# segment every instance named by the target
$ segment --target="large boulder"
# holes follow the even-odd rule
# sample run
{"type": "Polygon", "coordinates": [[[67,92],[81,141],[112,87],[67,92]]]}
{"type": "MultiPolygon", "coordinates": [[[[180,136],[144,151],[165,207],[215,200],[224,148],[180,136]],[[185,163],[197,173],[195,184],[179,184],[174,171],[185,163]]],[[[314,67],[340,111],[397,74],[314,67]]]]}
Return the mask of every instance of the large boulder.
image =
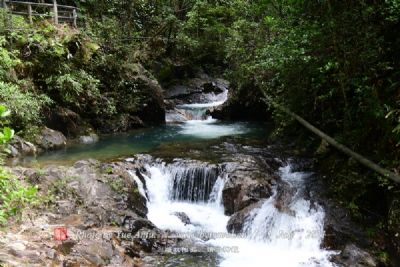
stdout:
{"type": "Polygon", "coordinates": [[[117,96],[117,108],[120,112],[138,116],[142,121],[150,123],[165,123],[165,108],[162,88],[156,79],[140,64],[136,63],[137,64],[127,64],[121,67],[120,79],[125,82],[120,85],[119,96],[117,96]]]}
{"type": "Polygon", "coordinates": [[[16,135],[17,136],[14,136],[10,143],[8,149],[9,147],[11,157],[29,156],[33,156],[37,154],[37,149],[35,145],[31,143],[16,135]]]}
{"type": "Polygon", "coordinates": [[[81,116],[73,111],[67,108],[61,107],[57,107],[53,109],[46,112],[46,119],[45,124],[50,128],[62,132],[65,136],[73,138],[86,134],[91,131],[91,126],[81,118],[81,116]]]}
{"type": "Polygon", "coordinates": [[[223,191],[223,202],[226,214],[230,215],[250,205],[259,201],[259,200],[269,198],[272,194],[272,188],[277,182],[279,178],[275,173],[278,166],[276,162],[268,164],[265,159],[260,158],[250,155],[237,154],[236,161],[224,164],[224,172],[227,173],[227,179],[223,191]]]}
{"type": "Polygon", "coordinates": [[[67,139],[66,138],[61,132],[45,127],[44,127],[39,134],[36,139],[36,144],[41,148],[45,150],[53,150],[63,148],[66,146],[67,139]]]}
{"type": "Polygon", "coordinates": [[[270,112],[268,111],[268,107],[263,100],[264,98],[259,88],[253,84],[249,83],[249,84],[241,86],[240,90],[234,86],[232,88],[229,92],[229,96],[227,101],[222,105],[212,109],[209,113],[212,117],[217,119],[224,120],[240,120],[263,121],[267,121],[271,116],[270,112]]]}
{"type": "Polygon", "coordinates": [[[229,89],[229,82],[225,80],[218,78],[212,78],[205,74],[198,74],[197,77],[179,81],[168,86],[164,91],[164,97],[169,101],[175,104],[168,109],[172,109],[175,105],[191,103],[203,103],[214,102],[217,95],[219,95],[225,92],[229,89]]]}

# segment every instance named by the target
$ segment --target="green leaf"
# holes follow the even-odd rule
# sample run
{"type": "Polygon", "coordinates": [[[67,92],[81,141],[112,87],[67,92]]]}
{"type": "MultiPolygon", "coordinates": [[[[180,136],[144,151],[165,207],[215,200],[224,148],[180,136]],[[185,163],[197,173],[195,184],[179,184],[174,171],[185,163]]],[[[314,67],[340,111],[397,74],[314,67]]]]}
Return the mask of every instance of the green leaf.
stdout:
{"type": "Polygon", "coordinates": [[[9,116],[11,113],[11,111],[9,110],[7,110],[3,112],[0,112],[2,118],[9,116]]]}
{"type": "Polygon", "coordinates": [[[10,140],[14,135],[14,130],[8,127],[5,127],[3,130],[4,137],[6,140],[10,140]]]}

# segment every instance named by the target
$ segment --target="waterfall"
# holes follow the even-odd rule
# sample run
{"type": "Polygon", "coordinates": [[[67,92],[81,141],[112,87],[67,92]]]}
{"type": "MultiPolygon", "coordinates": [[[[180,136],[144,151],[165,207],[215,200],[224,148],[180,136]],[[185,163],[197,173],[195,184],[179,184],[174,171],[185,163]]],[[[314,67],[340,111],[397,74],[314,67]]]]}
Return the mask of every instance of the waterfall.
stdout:
{"type": "Polygon", "coordinates": [[[188,233],[195,233],[199,231],[204,231],[208,233],[225,233],[226,236],[212,238],[205,243],[210,246],[222,248],[236,248],[227,252],[219,251],[221,258],[219,265],[223,267],[247,266],[258,267],[268,266],[277,267],[335,267],[328,259],[334,253],[320,248],[324,233],[324,212],[321,206],[311,204],[308,200],[303,198],[304,180],[311,174],[300,172],[292,172],[290,164],[280,169],[280,175],[282,179],[295,189],[292,197],[286,205],[294,212],[280,212],[275,206],[278,196],[278,191],[274,192],[273,196],[265,200],[260,207],[252,210],[245,221],[242,235],[234,237],[228,234],[226,228],[229,217],[224,215],[224,211],[222,203],[222,193],[227,176],[215,167],[193,161],[187,162],[182,161],[170,164],[160,163],[148,164],[143,175],[146,181],[149,214],[148,218],[158,227],[162,229],[188,233]],[[183,212],[190,220],[190,224],[185,224],[175,215],[183,212]]]}
{"type": "Polygon", "coordinates": [[[288,183],[296,189],[290,203],[286,203],[292,212],[281,212],[275,206],[275,201],[277,201],[277,192],[263,203],[260,208],[251,211],[245,222],[244,231],[245,238],[226,238],[210,240],[209,244],[217,246],[236,246],[238,249],[238,253],[222,253],[223,259],[220,266],[227,266],[232,267],[245,265],[255,267],[271,266],[275,267],[333,267],[335,265],[329,261],[329,256],[335,253],[321,249],[321,243],[324,236],[324,213],[323,208],[317,205],[313,205],[302,197],[304,181],[310,174],[301,172],[291,172],[291,164],[284,167],[280,168],[280,175],[283,181],[288,183]]]}
{"type": "MultiPolygon", "coordinates": [[[[226,225],[229,217],[224,215],[223,205],[221,205],[224,180],[219,174],[218,167],[194,161],[187,162],[184,161],[168,164],[156,162],[145,166],[146,171],[142,173],[146,183],[147,195],[148,218],[160,229],[166,229],[179,232],[197,232],[201,231],[218,232],[226,232],[226,225]],[[180,220],[176,213],[183,213],[190,218],[191,224],[186,224],[180,220]]],[[[138,186],[143,189],[143,184],[138,186]]]]}
{"type": "Polygon", "coordinates": [[[184,200],[188,201],[197,202],[201,201],[204,202],[208,200],[214,184],[217,179],[218,169],[206,166],[194,166],[188,167],[184,166],[180,163],[169,166],[168,170],[167,170],[172,177],[171,183],[170,194],[170,199],[175,200],[184,200]]]}

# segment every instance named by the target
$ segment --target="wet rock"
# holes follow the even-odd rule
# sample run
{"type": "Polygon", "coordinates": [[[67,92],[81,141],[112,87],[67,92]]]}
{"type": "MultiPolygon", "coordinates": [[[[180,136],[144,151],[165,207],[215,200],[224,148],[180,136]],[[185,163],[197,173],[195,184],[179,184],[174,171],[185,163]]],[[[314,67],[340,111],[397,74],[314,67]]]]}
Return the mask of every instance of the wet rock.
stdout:
{"type": "Polygon", "coordinates": [[[203,91],[199,88],[186,86],[187,85],[173,85],[166,90],[164,94],[167,99],[178,98],[183,98],[190,97],[188,96],[195,94],[200,93],[203,91]]]}
{"type": "Polygon", "coordinates": [[[182,110],[174,108],[174,109],[166,111],[166,122],[184,122],[190,119],[190,115],[186,113],[182,110]]]}
{"type": "Polygon", "coordinates": [[[180,80],[178,84],[173,84],[168,87],[164,92],[164,96],[167,100],[169,104],[167,109],[172,109],[177,105],[185,103],[205,103],[215,101],[214,98],[215,96],[227,91],[229,88],[229,82],[225,80],[212,78],[205,74],[198,74],[197,77],[184,80],[180,80]]]}
{"type": "Polygon", "coordinates": [[[336,264],[341,267],[376,267],[379,265],[378,264],[375,258],[368,253],[368,252],[361,249],[355,245],[353,244],[348,244],[340,254],[332,257],[332,261],[336,264]]]}
{"type": "Polygon", "coordinates": [[[235,88],[229,91],[229,96],[228,100],[222,105],[211,110],[209,114],[213,117],[217,119],[224,120],[239,120],[262,121],[267,121],[271,116],[269,112],[266,108],[263,100],[264,98],[262,94],[260,89],[256,88],[256,86],[250,82],[249,83],[241,86],[240,90],[235,90],[235,88]]]}
{"type": "Polygon", "coordinates": [[[66,146],[66,142],[67,140],[66,138],[61,132],[50,129],[51,128],[44,127],[41,131],[40,135],[37,137],[36,142],[39,147],[45,150],[53,150],[63,148],[66,146]]]}
{"type": "Polygon", "coordinates": [[[92,133],[91,134],[83,136],[80,136],[79,138],[79,142],[83,144],[92,144],[98,142],[99,138],[98,134],[92,133]]]}
{"type": "Polygon", "coordinates": [[[229,233],[238,234],[243,232],[243,228],[245,223],[247,219],[251,217],[251,213],[253,210],[261,207],[263,203],[263,201],[259,201],[259,202],[254,203],[235,213],[231,216],[227,224],[227,229],[229,233]]]}
{"type": "Polygon", "coordinates": [[[124,228],[130,231],[133,235],[140,231],[144,228],[148,230],[151,230],[156,228],[154,224],[150,221],[149,220],[138,217],[137,217],[128,216],[124,218],[123,224],[124,228]]]}
{"type": "Polygon", "coordinates": [[[191,221],[187,214],[183,212],[175,212],[171,215],[174,215],[180,219],[184,224],[185,225],[191,224],[191,221]]]}
{"type": "Polygon", "coordinates": [[[262,199],[269,198],[272,194],[272,184],[274,184],[277,178],[274,174],[277,170],[272,169],[267,165],[265,161],[250,155],[240,155],[236,158],[237,162],[224,164],[224,171],[227,175],[227,180],[223,192],[223,202],[226,214],[230,215],[262,199]]]}
{"type": "Polygon", "coordinates": [[[203,92],[206,93],[211,93],[218,94],[223,93],[226,89],[227,91],[227,86],[222,86],[219,84],[215,82],[208,82],[203,84],[203,92]]]}
{"type": "Polygon", "coordinates": [[[324,183],[324,178],[314,174],[307,179],[306,190],[307,197],[312,203],[317,203],[325,209],[325,217],[324,228],[325,234],[322,246],[327,249],[334,250],[342,250],[347,245],[348,240],[352,240],[353,243],[360,247],[370,247],[374,246],[373,241],[364,230],[364,229],[355,223],[352,219],[350,212],[337,202],[337,200],[333,199],[328,196],[326,185],[324,183]]]}
{"type": "Polygon", "coordinates": [[[31,143],[16,135],[17,136],[14,136],[10,143],[9,148],[11,152],[11,156],[13,157],[26,156],[31,156],[36,155],[37,151],[37,149],[35,145],[31,143]]]}
{"type": "Polygon", "coordinates": [[[234,186],[236,187],[231,186],[229,187],[225,187],[223,191],[223,200],[225,212],[225,214],[230,215],[232,215],[235,211],[239,210],[237,202],[239,201],[237,199],[241,191],[241,186],[234,186]]]}
{"type": "Polygon", "coordinates": [[[90,264],[94,266],[104,266],[110,263],[111,260],[115,253],[111,243],[103,241],[89,240],[85,240],[78,244],[73,248],[74,252],[80,255],[90,264]]]}
{"type": "Polygon", "coordinates": [[[296,191],[296,189],[292,187],[287,183],[285,182],[281,182],[277,187],[277,194],[275,202],[275,208],[279,210],[281,212],[286,213],[293,216],[295,215],[295,211],[291,210],[289,207],[291,203],[293,197],[296,191]]]}

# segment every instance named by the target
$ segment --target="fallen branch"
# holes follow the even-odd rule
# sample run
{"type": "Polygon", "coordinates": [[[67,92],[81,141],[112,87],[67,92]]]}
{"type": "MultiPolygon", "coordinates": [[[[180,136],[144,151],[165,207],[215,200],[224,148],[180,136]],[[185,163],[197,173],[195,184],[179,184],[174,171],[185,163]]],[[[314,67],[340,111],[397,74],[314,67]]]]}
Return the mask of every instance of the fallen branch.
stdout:
{"type": "Polygon", "coordinates": [[[358,161],[358,162],[371,169],[383,176],[390,179],[396,183],[400,183],[400,176],[397,174],[381,167],[368,159],[346,147],[346,146],[339,143],[331,137],[326,134],[305,120],[301,117],[275,102],[263,91],[262,92],[265,97],[265,102],[284,112],[296,120],[305,127],[337,149],[358,161]]]}

